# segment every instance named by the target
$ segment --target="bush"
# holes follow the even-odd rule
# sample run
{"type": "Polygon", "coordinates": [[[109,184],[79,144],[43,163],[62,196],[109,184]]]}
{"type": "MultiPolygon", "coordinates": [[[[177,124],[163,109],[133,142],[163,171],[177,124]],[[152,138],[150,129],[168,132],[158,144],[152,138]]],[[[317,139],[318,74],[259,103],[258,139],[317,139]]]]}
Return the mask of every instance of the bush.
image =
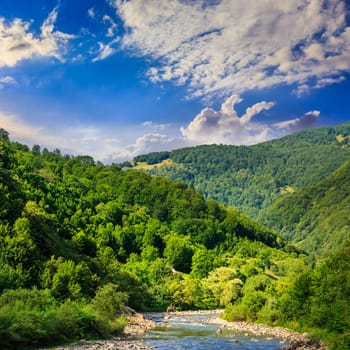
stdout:
{"type": "Polygon", "coordinates": [[[110,321],[110,320],[114,321],[117,317],[121,315],[122,310],[126,303],[128,299],[128,297],[126,293],[120,291],[117,285],[109,283],[99,288],[94,299],[90,302],[94,310],[99,317],[110,321]]]}
{"type": "Polygon", "coordinates": [[[52,322],[53,324],[51,337],[57,342],[64,342],[75,339],[104,337],[109,336],[109,332],[108,325],[97,318],[95,314],[87,310],[87,307],[83,305],[79,305],[75,302],[71,301],[67,301],[60,306],[52,317],[52,322]]]}
{"type": "Polygon", "coordinates": [[[98,292],[91,305],[85,305],[69,300],[60,305],[48,291],[30,290],[21,289],[5,291],[0,298],[0,349],[8,349],[33,347],[57,344],[83,338],[101,338],[120,333],[126,325],[126,319],[120,316],[121,308],[125,299],[124,293],[117,292],[112,294],[114,285],[107,285],[98,292]],[[114,311],[119,311],[115,315],[114,311]]]}
{"type": "Polygon", "coordinates": [[[110,333],[114,335],[121,334],[126,326],[128,322],[127,318],[125,316],[122,316],[118,317],[108,323],[110,333]]]}
{"type": "Polygon", "coordinates": [[[29,345],[37,345],[47,342],[48,336],[52,327],[51,317],[57,307],[56,302],[48,292],[44,291],[19,289],[6,291],[0,296],[0,347],[4,349],[22,347],[29,345]]]}
{"type": "Polygon", "coordinates": [[[246,321],[247,319],[248,312],[248,308],[246,305],[240,304],[236,304],[232,305],[227,305],[224,312],[223,317],[225,320],[232,321],[246,321]]]}

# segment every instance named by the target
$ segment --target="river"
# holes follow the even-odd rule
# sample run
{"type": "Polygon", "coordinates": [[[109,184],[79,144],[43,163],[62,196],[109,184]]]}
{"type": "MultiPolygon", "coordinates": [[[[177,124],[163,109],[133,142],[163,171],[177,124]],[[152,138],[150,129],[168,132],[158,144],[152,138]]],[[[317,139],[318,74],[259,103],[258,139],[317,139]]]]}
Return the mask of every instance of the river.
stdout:
{"type": "Polygon", "coordinates": [[[166,350],[181,350],[185,349],[214,350],[238,349],[243,350],[276,350],[281,348],[281,339],[258,337],[225,329],[222,325],[208,323],[208,319],[212,318],[213,314],[205,314],[183,315],[179,315],[173,315],[169,317],[159,316],[154,316],[153,320],[157,322],[160,326],[147,332],[139,337],[148,345],[153,349],[166,350]]]}
{"type": "Polygon", "coordinates": [[[184,350],[188,349],[201,350],[277,350],[282,349],[325,350],[327,349],[317,342],[309,341],[306,335],[293,332],[286,329],[242,322],[227,322],[219,318],[219,311],[199,311],[195,312],[158,313],[136,314],[129,317],[130,323],[127,327],[124,336],[105,340],[95,341],[82,340],[78,342],[52,348],[49,350],[148,350],[152,349],[163,350],[184,350]]]}

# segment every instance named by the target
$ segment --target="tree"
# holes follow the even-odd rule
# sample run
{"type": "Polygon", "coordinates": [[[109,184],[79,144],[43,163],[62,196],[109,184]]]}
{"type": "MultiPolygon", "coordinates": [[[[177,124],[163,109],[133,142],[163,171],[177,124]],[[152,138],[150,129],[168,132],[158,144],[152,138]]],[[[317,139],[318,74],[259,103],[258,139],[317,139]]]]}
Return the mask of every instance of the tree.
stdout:
{"type": "Polygon", "coordinates": [[[39,156],[41,153],[41,149],[40,145],[34,144],[36,145],[33,145],[32,149],[32,153],[37,156],[39,156]]]}
{"type": "Polygon", "coordinates": [[[238,277],[237,271],[231,268],[225,267],[220,267],[211,271],[206,279],[204,283],[207,288],[210,289],[216,301],[216,305],[222,307],[234,302],[238,299],[241,294],[243,283],[238,277]]]}
{"type": "Polygon", "coordinates": [[[188,237],[182,237],[171,235],[167,240],[166,246],[164,252],[164,256],[169,263],[175,270],[186,273],[189,273],[191,270],[192,257],[194,252],[189,240],[188,237]]]}
{"type": "Polygon", "coordinates": [[[65,260],[61,257],[57,258],[51,257],[51,259],[45,263],[44,270],[41,277],[42,281],[42,287],[50,289],[54,297],[60,300],[71,299],[76,299],[82,297],[83,295],[90,296],[93,294],[96,281],[96,277],[91,272],[86,263],[83,262],[76,264],[71,260],[65,260]]]}
{"type": "Polygon", "coordinates": [[[13,266],[22,265],[24,269],[30,270],[35,268],[39,263],[39,257],[37,253],[37,248],[31,237],[30,232],[30,224],[28,218],[18,218],[14,224],[13,229],[13,235],[7,235],[5,238],[5,247],[3,255],[6,258],[7,262],[13,266]]]}
{"type": "Polygon", "coordinates": [[[214,265],[215,253],[212,251],[208,250],[204,247],[202,248],[196,249],[194,253],[192,258],[191,275],[192,276],[199,279],[207,277],[209,272],[213,269],[214,265]]]}
{"type": "Polygon", "coordinates": [[[94,298],[92,299],[91,304],[95,312],[101,317],[106,319],[110,321],[114,320],[121,315],[123,308],[126,304],[128,300],[128,296],[125,292],[121,292],[116,284],[108,283],[98,289],[94,298]]]}
{"type": "Polygon", "coordinates": [[[0,128],[0,141],[10,142],[9,141],[9,135],[8,131],[4,130],[6,129],[0,128]]]}

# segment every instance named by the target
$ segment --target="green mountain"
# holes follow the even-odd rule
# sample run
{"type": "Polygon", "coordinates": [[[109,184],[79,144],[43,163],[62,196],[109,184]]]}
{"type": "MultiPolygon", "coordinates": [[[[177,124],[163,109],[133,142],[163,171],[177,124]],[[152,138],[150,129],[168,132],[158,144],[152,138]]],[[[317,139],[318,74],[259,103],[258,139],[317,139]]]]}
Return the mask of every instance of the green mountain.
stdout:
{"type": "MultiPolygon", "coordinates": [[[[6,131],[0,129],[0,349],[27,349],[67,342],[74,339],[103,338],[119,334],[127,322],[124,315],[129,306],[138,310],[197,309],[226,308],[225,314],[228,319],[254,321],[297,328],[303,331],[311,331],[314,337],[322,337],[334,349],[349,349],[350,313],[346,312],[350,295],[350,277],[349,246],[348,242],[325,260],[317,261],[301,253],[270,230],[251,220],[239,211],[209,200],[186,184],[132,170],[123,170],[116,165],[106,166],[94,161],[92,157],[62,155],[59,149],[51,152],[36,145],[30,151],[27,146],[11,142],[6,131]]],[[[333,177],[341,179],[345,170],[340,169],[333,177]]],[[[339,136],[337,142],[346,143],[339,136]]],[[[170,162],[166,156],[162,162],[170,162]]]]}
{"type": "Polygon", "coordinates": [[[261,210],[269,207],[279,198],[288,193],[296,191],[308,185],[316,183],[328,176],[350,157],[350,122],[336,126],[304,131],[275,140],[252,146],[207,145],[139,156],[134,158],[134,165],[155,175],[160,175],[189,183],[204,194],[205,198],[214,199],[218,201],[240,209],[251,216],[257,218],[261,210]]]}
{"type": "Polygon", "coordinates": [[[277,232],[283,237],[298,244],[302,248],[309,251],[314,251],[323,253],[328,252],[340,247],[345,240],[350,238],[350,160],[348,160],[335,171],[323,180],[314,184],[306,186],[302,190],[286,195],[279,199],[266,211],[261,213],[261,218],[264,223],[277,232]]]}
{"type": "MultiPolygon", "coordinates": [[[[307,259],[275,234],[236,210],[225,207],[212,200],[206,201],[202,195],[183,183],[132,170],[124,171],[116,165],[107,166],[95,162],[91,157],[62,155],[59,149],[51,152],[36,145],[31,149],[18,143],[11,143],[6,132],[0,129],[0,348],[7,349],[44,346],[47,342],[58,343],[77,338],[107,337],[119,333],[125,323],[122,315],[125,305],[140,310],[190,309],[223,307],[241,298],[245,283],[252,278],[263,278],[268,285],[290,283],[290,277],[307,266],[307,259]]],[[[273,296],[252,302],[248,317],[257,318],[258,312],[273,296]]]]}
{"type": "Polygon", "coordinates": [[[271,287],[270,280],[261,275],[249,278],[243,286],[240,298],[226,306],[225,317],[230,320],[254,320],[293,327],[318,335],[327,342],[330,349],[350,349],[349,329],[350,325],[349,309],[350,293],[350,129],[350,122],[338,126],[305,131],[276,140],[249,147],[222,146],[224,145],[201,146],[168,152],[154,153],[148,155],[136,157],[132,165],[151,173],[185,181],[202,191],[207,198],[213,198],[236,207],[247,212],[272,229],[284,238],[297,244],[298,248],[305,250],[312,256],[311,263],[307,269],[301,268],[294,276],[289,274],[288,281],[284,286],[281,276],[277,277],[278,282],[271,287]],[[256,313],[252,312],[251,305],[256,305],[260,301],[264,306],[256,313]],[[268,307],[264,300],[276,306],[268,307]]]}

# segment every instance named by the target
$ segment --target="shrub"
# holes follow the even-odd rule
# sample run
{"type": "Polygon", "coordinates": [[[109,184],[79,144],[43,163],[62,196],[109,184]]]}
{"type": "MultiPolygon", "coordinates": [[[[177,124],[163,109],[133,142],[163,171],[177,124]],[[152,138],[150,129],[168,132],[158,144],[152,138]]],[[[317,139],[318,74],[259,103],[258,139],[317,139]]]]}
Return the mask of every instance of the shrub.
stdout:
{"type": "Polygon", "coordinates": [[[246,321],[248,313],[248,309],[246,305],[240,304],[236,304],[232,305],[232,304],[226,306],[223,316],[223,318],[229,321],[246,321]]]}
{"type": "Polygon", "coordinates": [[[92,307],[98,316],[109,321],[112,320],[114,321],[117,317],[121,315],[122,309],[126,303],[128,298],[126,293],[120,292],[118,286],[112,283],[109,283],[99,288],[94,298],[91,302],[92,307]]]}
{"type": "MultiPolygon", "coordinates": [[[[113,299],[107,297],[103,304],[103,295],[109,296],[107,292],[98,294],[98,298],[94,300],[94,304],[89,306],[68,300],[62,304],[59,304],[48,291],[30,290],[20,289],[5,291],[0,298],[0,349],[6,349],[23,348],[57,344],[83,338],[96,338],[107,337],[113,334],[120,333],[126,325],[126,320],[116,315],[112,319],[107,318],[108,312],[101,318],[101,314],[104,306],[113,299]],[[100,303],[97,313],[92,310],[97,307],[99,301],[100,303]]],[[[119,311],[121,306],[114,300],[114,305],[119,311]]],[[[120,294],[116,293],[115,299],[119,300],[120,294]]],[[[101,291],[110,290],[110,285],[101,291]]]]}

